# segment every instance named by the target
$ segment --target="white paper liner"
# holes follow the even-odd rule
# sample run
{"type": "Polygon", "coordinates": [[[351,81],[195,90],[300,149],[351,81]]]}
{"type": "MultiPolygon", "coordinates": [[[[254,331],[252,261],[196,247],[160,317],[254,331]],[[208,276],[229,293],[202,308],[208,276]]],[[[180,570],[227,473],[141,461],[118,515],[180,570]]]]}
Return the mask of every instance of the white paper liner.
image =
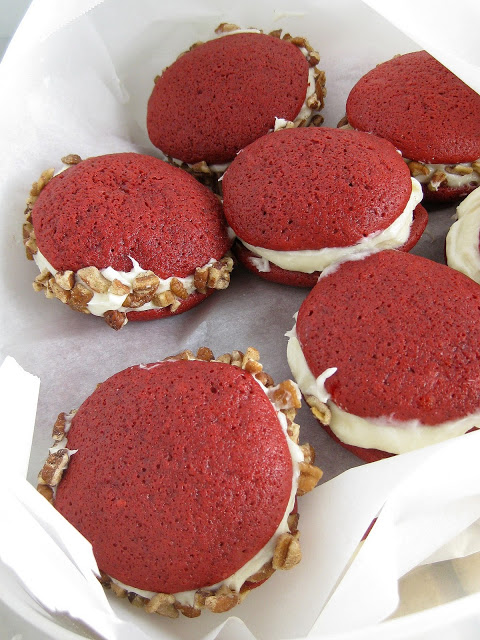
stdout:
{"type": "MultiPolygon", "coordinates": [[[[3,185],[0,190],[2,244],[0,294],[4,306],[0,315],[1,356],[11,355],[42,382],[28,478],[33,484],[51,442],[50,432],[58,412],[76,407],[93,391],[95,384],[129,365],[157,360],[186,348],[211,347],[216,355],[251,345],[259,348],[265,368],[278,381],[289,377],[284,334],[308,291],[269,283],[240,270],[233,274],[231,286],[184,315],[149,323],[129,323],[118,335],[97,318],[83,316],[32,291],[35,266],[24,259],[21,238],[22,213],[30,183],[68,152],[85,156],[131,150],[160,155],[150,144],[144,128],[145,106],[155,75],[193,42],[208,38],[221,20],[268,29],[283,28],[295,35],[305,35],[321,54],[320,68],[327,72],[326,124],[333,127],[344,114],[347,93],[359,77],[379,62],[420,47],[361,2],[348,0],[338,3],[303,0],[286,12],[273,1],[227,5],[219,0],[173,3],[81,0],[48,4],[34,0],[0,67],[1,108],[0,132],[4,150],[0,162],[3,185]]],[[[480,453],[479,434],[470,434],[453,442],[367,466],[329,439],[305,407],[299,414],[303,440],[314,444],[326,483],[299,501],[304,560],[293,572],[277,573],[230,614],[203,614],[199,619],[168,620],[145,614],[123,600],[99,596],[98,607],[86,605],[98,594],[90,548],[22,479],[2,487],[2,504],[9,504],[7,526],[0,528],[0,599],[52,638],[76,637],[62,626],[69,617],[54,611],[66,607],[73,618],[80,616],[106,638],[212,638],[337,638],[416,637],[442,625],[453,619],[457,625],[469,625],[471,614],[479,608],[476,595],[411,618],[376,625],[395,609],[397,577],[429,556],[442,559],[479,551],[478,525],[466,528],[480,516],[478,501],[480,479],[471,463],[480,453]],[[34,554],[59,558],[55,565],[73,576],[69,583],[84,595],[74,596],[56,584],[47,591],[35,568],[34,554]],[[334,590],[369,524],[380,512],[380,518],[338,588],[334,590]],[[399,533],[415,531],[415,545],[399,545],[399,533]],[[333,589],[334,595],[318,618],[333,589]],[[364,595],[361,611],[356,598],[364,595]],[[29,545],[32,555],[22,555],[29,545]]],[[[453,206],[433,213],[427,231],[414,252],[443,262],[443,241],[454,211],[453,206]]],[[[25,461],[31,423],[10,442],[25,461]]],[[[2,435],[12,435],[9,422],[2,435]]]]}

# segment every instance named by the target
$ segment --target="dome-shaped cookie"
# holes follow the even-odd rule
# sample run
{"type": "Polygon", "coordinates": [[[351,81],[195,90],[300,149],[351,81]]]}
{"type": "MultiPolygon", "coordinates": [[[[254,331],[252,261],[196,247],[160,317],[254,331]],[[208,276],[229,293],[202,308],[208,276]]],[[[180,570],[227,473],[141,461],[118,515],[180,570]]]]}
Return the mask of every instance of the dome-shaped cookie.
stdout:
{"type": "Polygon", "coordinates": [[[434,58],[424,50],[399,56],[380,64],[361,78],[350,92],[347,100],[346,111],[349,124],[357,129],[374,133],[392,142],[410,162],[411,174],[425,184],[425,192],[429,199],[442,200],[457,198],[465,195],[480,184],[480,96],[434,58]]]}
{"type": "Polygon", "coordinates": [[[228,163],[245,146],[274,128],[276,119],[296,121],[308,96],[312,96],[305,118],[311,117],[313,108],[320,109],[323,105],[323,85],[318,84],[318,92],[314,84],[320,72],[308,69],[319,61],[310,55],[305,39],[285,39],[254,31],[231,33],[197,45],[181,56],[158,77],[148,102],[147,117],[147,130],[152,143],[172,158],[191,164],[203,161],[210,165],[228,163]],[[315,92],[315,104],[311,101],[315,92]]]}

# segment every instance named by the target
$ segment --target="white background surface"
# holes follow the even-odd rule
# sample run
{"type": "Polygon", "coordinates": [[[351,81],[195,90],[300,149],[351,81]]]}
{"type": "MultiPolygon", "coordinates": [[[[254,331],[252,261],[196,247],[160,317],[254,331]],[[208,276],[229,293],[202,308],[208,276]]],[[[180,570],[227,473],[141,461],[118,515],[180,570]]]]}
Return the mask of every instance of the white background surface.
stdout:
{"type": "MultiPolygon", "coordinates": [[[[172,50],[209,35],[212,21],[220,22],[215,0],[197,4],[209,8],[193,25],[165,23],[160,19],[147,21],[144,12],[171,14],[174,3],[143,1],[143,11],[122,22],[111,19],[134,4],[117,0],[104,3],[89,16],[48,35],[45,42],[34,42],[42,27],[37,20],[24,44],[35,47],[46,57],[36,56],[37,69],[32,69],[32,56],[13,73],[8,127],[20,120],[19,114],[25,114],[20,128],[4,132],[8,150],[5,174],[9,176],[5,190],[4,221],[6,231],[3,235],[5,264],[14,265],[20,286],[18,292],[6,285],[12,309],[19,312],[8,329],[8,348],[24,367],[42,378],[41,399],[31,467],[32,482],[50,441],[50,430],[57,412],[75,406],[91,392],[93,384],[127,365],[159,358],[185,347],[194,349],[204,343],[212,347],[216,354],[253,344],[260,347],[264,366],[278,381],[289,375],[282,347],[282,334],[292,326],[292,318],[306,292],[271,284],[239,271],[230,288],[184,316],[154,323],[132,323],[118,336],[98,319],[81,316],[34,293],[30,285],[35,270],[23,258],[17,214],[22,210],[26,187],[45,168],[67,152],[80,152],[82,156],[145,145],[143,97],[155,74],[171,58],[172,50]],[[136,35],[134,54],[124,58],[122,54],[132,43],[132,33],[136,35]],[[232,344],[232,327],[240,344],[232,344]],[[99,357],[99,340],[107,357],[99,357]],[[129,104],[122,89],[127,89],[132,98],[129,104]],[[152,52],[158,46],[157,60],[152,60],[152,52]],[[89,38],[90,47],[85,47],[85,38],[89,38]],[[74,77],[68,92],[65,86],[74,77]]],[[[379,61],[412,45],[395,31],[387,40],[384,21],[360,5],[353,8],[358,12],[336,15],[333,6],[323,3],[320,25],[306,25],[306,35],[321,42],[322,68],[326,68],[329,94],[325,116],[332,127],[343,114],[346,91],[362,73],[379,61]],[[367,57],[355,43],[357,37],[368,38],[367,57]],[[363,28],[363,18],[368,15],[368,29],[363,28]]],[[[302,411],[303,438],[315,443],[326,480],[359,462],[323,435],[308,412],[302,411]]],[[[450,224],[452,211],[444,210],[416,251],[441,260],[445,227],[450,224]]],[[[269,602],[270,616],[285,583],[272,580],[255,599],[247,600],[236,615],[247,618],[257,603],[269,602]]],[[[289,591],[302,596],[311,566],[305,561],[289,580],[289,591]]],[[[302,537],[306,557],[312,557],[317,544],[314,527],[306,527],[302,537]]],[[[170,622],[143,616],[137,623],[146,629],[155,626],[155,634],[171,629],[170,622]]],[[[13,624],[1,638],[11,638],[20,628],[22,640],[44,636],[13,624]]],[[[302,516],[304,524],[318,512],[308,507],[317,496],[306,496],[302,516]]],[[[242,25],[242,7],[224,4],[230,18],[242,25]]],[[[59,16],[48,13],[53,1],[42,0],[40,16],[47,23],[59,16]]],[[[16,1],[2,17],[14,22],[22,2],[16,1]]],[[[122,600],[112,603],[119,615],[135,616],[136,611],[125,610],[122,600]]],[[[22,595],[22,586],[16,584],[3,594],[10,597],[22,595]]],[[[174,633],[186,633],[188,621],[178,620],[174,633]]],[[[336,529],[319,527],[324,533],[336,534],[336,529]]],[[[60,7],[67,12],[70,0],[64,0],[60,7]]],[[[208,623],[206,618],[195,625],[197,630],[208,623]]],[[[262,4],[257,11],[266,20],[262,4]]],[[[60,629],[62,640],[70,635],[60,629]]],[[[337,530],[346,529],[344,519],[337,530]]],[[[24,46],[14,53],[26,53],[24,46]]],[[[315,599],[318,590],[308,594],[315,599]]]]}

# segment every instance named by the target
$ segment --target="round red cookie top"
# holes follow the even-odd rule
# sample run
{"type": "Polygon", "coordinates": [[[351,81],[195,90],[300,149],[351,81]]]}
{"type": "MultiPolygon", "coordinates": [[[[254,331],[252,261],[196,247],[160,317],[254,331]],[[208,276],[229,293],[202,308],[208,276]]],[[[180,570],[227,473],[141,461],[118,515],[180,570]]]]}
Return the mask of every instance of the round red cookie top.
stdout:
{"type": "Polygon", "coordinates": [[[372,132],[389,140],[408,158],[430,163],[447,163],[470,162],[480,158],[480,96],[424,50],[399,56],[379,65],[361,78],[351,91],[346,104],[347,118],[352,127],[365,131],[372,132]]]}
{"type": "Polygon", "coordinates": [[[366,418],[386,417],[401,421],[417,420],[426,425],[435,425],[480,411],[480,286],[466,276],[446,266],[415,255],[390,250],[369,256],[363,260],[343,263],[336,271],[320,279],[300,308],[296,328],[301,347],[310,369],[316,378],[331,366],[338,370],[326,380],[325,386],[335,404],[349,413],[366,418]]]}
{"type": "Polygon", "coordinates": [[[274,127],[276,117],[294,121],[301,109],[307,93],[309,66],[307,60],[298,47],[287,41],[261,33],[238,33],[217,38],[197,46],[179,58],[163,72],[157,81],[148,103],[147,118],[147,130],[152,143],[168,155],[188,163],[194,163],[204,160],[209,164],[222,163],[232,160],[239,150],[274,127]]]}
{"type": "Polygon", "coordinates": [[[180,360],[131,367],[109,378],[82,405],[73,419],[68,436],[68,449],[77,449],[58,488],[55,506],[91,543],[99,567],[109,575],[130,586],[154,592],[175,593],[216,584],[233,574],[250,560],[273,536],[286,511],[292,487],[292,462],[286,438],[273,405],[252,375],[241,369],[227,364],[180,360]]]}
{"type": "Polygon", "coordinates": [[[386,229],[403,211],[411,195],[412,185],[408,167],[394,147],[387,141],[363,132],[324,128],[297,128],[279,131],[264,136],[239,153],[226,172],[223,179],[224,211],[228,222],[240,239],[254,246],[282,251],[352,246],[369,235],[386,229]]]}
{"type": "Polygon", "coordinates": [[[163,279],[172,276],[185,277],[206,264],[212,258],[219,259],[224,256],[231,243],[229,239],[221,205],[215,195],[185,172],[153,157],[134,153],[120,153],[89,158],[57,175],[42,190],[33,208],[32,217],[38,248],[57,271],[77,270],[91,265],[101,269],[111,266],[118,271],[132,271],[132,257],[145,270],[150,270],[163,279]]]}

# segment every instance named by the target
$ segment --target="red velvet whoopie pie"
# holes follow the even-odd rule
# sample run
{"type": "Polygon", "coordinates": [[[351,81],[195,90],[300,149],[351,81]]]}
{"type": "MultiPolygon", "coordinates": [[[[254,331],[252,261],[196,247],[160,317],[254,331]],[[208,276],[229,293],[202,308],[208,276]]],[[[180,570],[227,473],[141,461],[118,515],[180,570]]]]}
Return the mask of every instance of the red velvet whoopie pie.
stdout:
{"type": "Polygon", "coordinates": [[[319,114],[323,107],[325,76],[316,66],[320,58],[305,38],[295,38],[287,34],[281,37],[281,30],[267,34],[255,29],[242,30],[235,26],[223,24],[216,30],[219,36],[206,42],[195,44],[157,77],[147,108],[147,129],[151,142],[176,164],[180,163],[201,178],[212,173],[219,177],[239,151],[253,141],[277,127],[291,123],[295,126],[318,125],[324,120],[319,114]]]}
{"type": "Polygon", "coordinates": [[[41,272],[34,282],[34,288],[60,300],[75,310],[101,316],[115,329],[119,329],[129,320],[147,320],[181,313],[198,304],[215,290],[227,288],[233,263],[228,254],[231,244],[221,204],[216,196],[184,171],[156,158],[136,153],[121,153],[94,157],[80,161],[53,177],[53,170],[45,172],[33,188],[27,205],[24,239],[28,257],[34,259],[41,272]]]}
{"type": "Polygon", "coordinates": [[[412,254],[388,250],[359,260],[346,262],[322,277],[301,305],[294,330],[289,334],[288,359],[293,375],[317,419],[344,446],[366,461],[406,452],[458,436],[480,425],[480,286],[468,277],[446,266],[412,254]]]}
{"type": "Polygon", "coordinates": [[[312,287],[317,282],[319,273],[333,264],[354,255],[362,255],[389,248],[408,250],[418,241],[427,223],[427,213],[419,203],[422,197],[421,186],[411,176],[401,157],[388,141],[366,133],[321,127],[288,129],[263,136],[239,153],[224,175],[223,182],[224,210],[227,221],[237,237],[234,250],[240,262],[248,269],[265,279],[290,285],[312,287]]]}
{"type": "Polygon", "coordinates": [[[314,487],[322,472],[313,465],[314,450],[308,445],[298,446],[298,427],[291,422],[300,403],[300,391],[289,379],[274,387],[271,378],[262,371],[258,351],[249,347],[245,353],[235,351],[216,360],[210,350],[204,347],[194,356],[189,350],[160,362],[130,367],[105,380],[71,415],[60,414],[53,432],[56,443],[39,476],[39,489],[91,544],[105,585],[149,611],[176,618],[180,612],[189,617],[197,617],[203,608],[223,613],[240,602],[246,593],[271,576],[276,569],[289,569],[301,561],[296,498],[314,487]]]}

